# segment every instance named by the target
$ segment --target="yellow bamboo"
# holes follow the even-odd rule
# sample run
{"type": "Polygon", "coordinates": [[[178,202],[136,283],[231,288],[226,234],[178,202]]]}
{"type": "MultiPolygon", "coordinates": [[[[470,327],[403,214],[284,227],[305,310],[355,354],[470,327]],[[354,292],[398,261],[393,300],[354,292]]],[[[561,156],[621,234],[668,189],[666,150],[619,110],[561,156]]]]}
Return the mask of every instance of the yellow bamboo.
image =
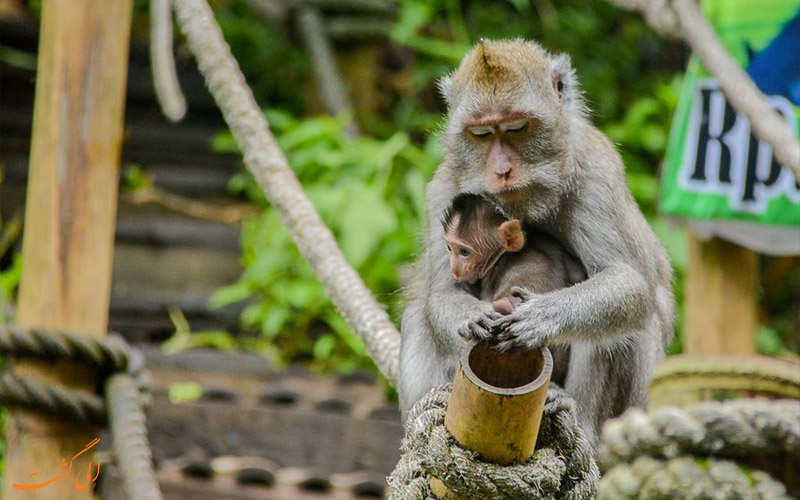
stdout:
{"type": "MultiPolygon", "coordinates": [[[[461,353],[460,365],[456,374],[445,418],[445,425],[459,444],[477,453],[484,462],[506,465],[527,460],[534,451],[553,365],[552,357],[548,349],[543,346],[540,350],[499,353],[484,343],[470,343],[461,353]]],[[[449,491],[437,478],[431,478],[432,491],[440,498],[463,499],[449,491]]]]}

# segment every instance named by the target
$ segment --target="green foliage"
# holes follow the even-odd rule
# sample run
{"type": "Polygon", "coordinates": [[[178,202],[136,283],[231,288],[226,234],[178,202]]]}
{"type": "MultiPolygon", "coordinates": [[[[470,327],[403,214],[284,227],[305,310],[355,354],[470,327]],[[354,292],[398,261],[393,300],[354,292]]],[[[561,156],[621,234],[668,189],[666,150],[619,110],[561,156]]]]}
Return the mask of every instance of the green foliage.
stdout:
{"type": "Polygon", "coordinates": [[[201,385],[195,382],[182,382],[180,383],[172,383],[169,388],[168,396],[171,403],[174,404],[179,404],[196,401],[200,399],[202,395],[203,389],[201,385]]]}
{"type": "Polygon", "coordinates": [[[261,338],[254,338],[246,336],[236,337],[225,331],[215,330],[192,332],[185,316],[178,309],[174,308],[169,311],[170,318],[175,328],[175,333],[161,345],[161,349],[164,354],[173,354],[184,350],[203,347],[229,351],[244,350],[256,353],[270,360],[276,358],[275,349],[261,338]]]}
{"type": "Polygon", "coordinates": [[[22,260],[20,254],[14,254],[11,265],[7,268],[0,271],[0,323],[10,320],[8,316],[16,294],[21,278],[22,260]]]}
{"type": "MultiPolygon", "coordinates": [[[[382,302],[391,302],[399,287],[398,268],[410,260],[417,246],[416,237],[424,217],[424,194],[425,186],[439,160],[438,149],[431,143],[425,149],[412,144],[407,134],[399,131],[384,141],[367,137],[349,138],[345,132],[347,118],[317,117],[299,121],[283,111],[269,111],[267,115],[279,143],[309,197],[334,235],[348,261],[382,302]]],[[[317,279],[296,248],[274,207],[269,206],[260,190],[248,174],[240,173],[230,181],[231,190],[266,206],[263,215],[244,221],[241,241],[245,271],[237,283],[219,290],[212,298],[212,304],[220,306],[245,300],[251,301],[241,316],[244,325],[258,330],[279,348],[285,359],[308,359],[321,368],[343,370],[371,366],[361,342],[331,305],[317,279]]],[[[214,139],[213,146],[216,151],[235,151],[236,147],[228,132],[214,139]]]]}

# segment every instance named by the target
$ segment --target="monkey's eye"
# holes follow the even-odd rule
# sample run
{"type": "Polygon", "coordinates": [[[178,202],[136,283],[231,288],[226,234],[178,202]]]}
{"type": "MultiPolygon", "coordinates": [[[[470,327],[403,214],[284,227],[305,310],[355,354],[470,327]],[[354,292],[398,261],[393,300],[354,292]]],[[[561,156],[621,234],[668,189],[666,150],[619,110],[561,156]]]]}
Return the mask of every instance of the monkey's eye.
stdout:
{"type": "Polygon", "coordinates": [[[446,248],[448,252],[452,252],[452,249],[450,245],[448,244],[446,244],[446,248]]]}
{"type": "Polygon", "coordinates": [[[527,120],[523,119],[521,120],[517,120],[512,122],[504,123],[500,125],[500,129],[505,132],[505,131],[512,132],[517,132],[521,131],[525,128],[527,124],[527,120]]]}
{"type": "Polygon", "coordinates": [[[463,248],[459,249],[459,255],[464,256],[464,257],[469,256],[470,252],[466,248],[463,248]]]}
{"type": "Polygon", "coordinates": [[[468,127],[467,129],[469,133],[478,138],[486,138],[490,136],[493,132],[493,127],[489,126],[477,126],[473,127],[468,127]]]}

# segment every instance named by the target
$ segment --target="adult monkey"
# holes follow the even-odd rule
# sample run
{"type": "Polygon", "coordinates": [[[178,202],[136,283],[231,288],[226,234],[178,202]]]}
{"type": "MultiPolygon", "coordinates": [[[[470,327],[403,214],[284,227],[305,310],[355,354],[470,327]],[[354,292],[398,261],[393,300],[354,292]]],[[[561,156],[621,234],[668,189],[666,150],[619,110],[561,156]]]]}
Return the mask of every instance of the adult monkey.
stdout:
{"type": "Polygon", "coordinates": [[[457,70],[439,85],[449,106],[444,138],[445,156],[427,189],[428,217],[425,251],[404,317],[398,390],[403,413],[435,384],[451,381],[464,337],[493,341],[499,351],[515,347],[532,348],[553,343],[571,345],[566,390],[576,399],[580,423],[595,444],[604,420],[632,406],[643,406],[652,370],[672,338],[674,300],[671,290],[672,271],[665,252],[641,214],[626,184],[622,161],[609,139],[591,124],[568,56],[550,54],[535,43],[521,40],[480,42],[466,55],[457,70]],[[570,287],[540,295],[518,290],[522,303],[505,317],[461,288],[450,274],[448,254],[442,240],[442,216],[454,198],[461,193],[478,193],[494,201],[507,215],[552,234],[585,266],[589,279],[570,287]]]}

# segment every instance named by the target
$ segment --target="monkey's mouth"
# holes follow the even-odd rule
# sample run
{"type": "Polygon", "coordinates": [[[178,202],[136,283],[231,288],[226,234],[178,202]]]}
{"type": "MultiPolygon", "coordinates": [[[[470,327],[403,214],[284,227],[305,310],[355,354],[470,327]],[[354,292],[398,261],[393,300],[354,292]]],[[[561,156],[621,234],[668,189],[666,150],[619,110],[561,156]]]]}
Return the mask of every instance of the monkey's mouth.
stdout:
{"type": "Polygon", "coordinates": [[[514,202],[519,201],[525,198],[527,191],[528,186],[525,185],[521,186],[517,186],[503,189],[495,192],[494,194],[500,198],[505,202],[514,202]]]}

